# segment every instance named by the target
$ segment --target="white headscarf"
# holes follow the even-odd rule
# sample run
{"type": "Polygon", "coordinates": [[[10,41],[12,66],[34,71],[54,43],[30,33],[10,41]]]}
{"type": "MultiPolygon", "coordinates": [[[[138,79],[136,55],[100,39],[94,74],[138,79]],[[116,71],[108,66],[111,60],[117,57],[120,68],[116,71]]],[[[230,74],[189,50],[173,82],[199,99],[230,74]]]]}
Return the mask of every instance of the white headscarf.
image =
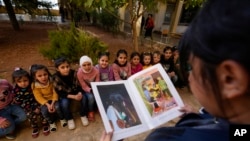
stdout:
{"type": "Polygon", "coordinates": [[[93,65],[92,59],[89,57],[85,55],[81,57],[79,63],[79,64],[81,68],[84,73],[88,73],[92,71],[93,65]],[[89,72],[87,72],[83,69],[82,68],[82,64],[84,63],[87,62],[91,63],[91,68],[89,72]]]}

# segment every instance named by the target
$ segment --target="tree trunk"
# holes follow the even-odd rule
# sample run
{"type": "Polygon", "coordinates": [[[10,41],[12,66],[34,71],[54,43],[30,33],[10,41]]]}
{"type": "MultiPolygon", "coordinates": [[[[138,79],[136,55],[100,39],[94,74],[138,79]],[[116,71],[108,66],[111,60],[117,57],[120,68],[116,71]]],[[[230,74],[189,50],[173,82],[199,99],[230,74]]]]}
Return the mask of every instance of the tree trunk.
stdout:
{"type": "Polygon", "coordinates": [[[138,38],[137,33],[136,21],[133,21],[132,26],[133,36],[132,34],[133,38],[133,44],[134,50],[138,52],[139,51],[138,44],[138,40],[137,36],[138,38]]]}
{"type": "Polygon", "coordinates": [[[3,0],[3,1],[5,5],[6,10],[8,14],[10,21],[12,25],[13,29],[17,31],[20,30],[19,24],[16,18],[14,10],[12,6],[12,2],[11,4],[10,0],[3,0]]]}

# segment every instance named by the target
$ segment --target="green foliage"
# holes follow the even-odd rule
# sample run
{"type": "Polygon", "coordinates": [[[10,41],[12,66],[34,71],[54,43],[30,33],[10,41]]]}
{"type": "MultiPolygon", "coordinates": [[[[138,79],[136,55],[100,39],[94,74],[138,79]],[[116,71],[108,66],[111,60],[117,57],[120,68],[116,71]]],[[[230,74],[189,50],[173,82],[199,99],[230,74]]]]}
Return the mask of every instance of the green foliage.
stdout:
{"type": "Polygon", "coordinates": [[[206,0],[187,0],[183,1],[185,2],[185,9],[193,8],[197,7],[201,7],[202,5],[206,0]]]}
{"type": "Polygon", "coordinates": [[[91,58],[92,58],[94,64],[97,63],[97,57],[98,52],[102,51],[102,52],[107,50],[107,45],[106,45],[98,40],[97,38],[90,35],[83,31],[81,31],[77,30],[74,26],[74,24],[73,23],[70,30],[49,31],[50,46],[45,47],[45,45],[40,48],[40,53],[41,53],[46,57],[52,60],[53,60],[62,56],[67,58],[72,62],[78,62],[81,56],[86,55],[87,55],[91,58]]]}
{"type": "Polygon", "coordinates": [[[118,32],[119,30],[119,19],[114,16],[115,14],[118,18],[118,14],[117,10],[116,10],[112,12],[113,14],[108,13],[107,11],[103,10],[100,14],[100,23],[101,23],[103,28],[114,33],[118,32]]]}

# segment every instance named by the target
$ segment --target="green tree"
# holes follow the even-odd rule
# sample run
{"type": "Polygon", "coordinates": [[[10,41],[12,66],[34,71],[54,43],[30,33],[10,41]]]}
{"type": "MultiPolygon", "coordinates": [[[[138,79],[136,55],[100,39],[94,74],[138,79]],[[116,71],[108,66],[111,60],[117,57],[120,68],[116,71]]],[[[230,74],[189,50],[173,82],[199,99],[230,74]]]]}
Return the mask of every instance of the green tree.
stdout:
{"type": "Polygon", "coordinates": [[[52,8],[53,4],[52,6],[51,2],[47,2],[35,0],[3,0],[8,15],[11,23],[14,30],[20,30],[19,24],[17,20],[15,15],[15,11],[13,7],[13,5],[15,5],[15,9],[18,9],[23,11],[31,15],[40,7],[46,8],[48,13],[50,13],[50,10],[48,9],[52,8]]]}
{"type": "MultiPolygon", "coordinates": [[[[156,6],[159,2],[161,3],[165,3],[168,1],[176,2],[178,0],[84,0],[86,1],[78,0],[71,0],[73,1],[79,5],[84,5],[85,7],[92,8],[100,8],[107,11],[111,14],[113,13],[109,11],[115,11],[114,8],[116,9],[120,8],[124,6],[127,6],[129,10],[130,20],[131,21],[122,21],[129,23],[131,26],[132,32],[133,46],[135,51],[137,51],[139,50],[138,45],[138,38],[137,36],[139,31],[137,30],[140,28],[137,28],[136,23],[141,19],[142,15],[146,12],[157,12],[157,6],[156,6]]],[[[186,6],[187,9],[189,6],[193,6],[200,5],[202,4],[204,0],[185,0],[186,6]]],[[[115,16],[113,17],[119,18],[117,15],[113,14],[115,16]]]]}

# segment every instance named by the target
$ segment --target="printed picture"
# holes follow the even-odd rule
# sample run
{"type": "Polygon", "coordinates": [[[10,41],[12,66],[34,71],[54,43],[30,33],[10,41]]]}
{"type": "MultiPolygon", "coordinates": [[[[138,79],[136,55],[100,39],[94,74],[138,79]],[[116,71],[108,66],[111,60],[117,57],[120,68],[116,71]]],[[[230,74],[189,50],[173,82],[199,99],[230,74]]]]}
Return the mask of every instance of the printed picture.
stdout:
{"type": "Polygon", "coordinates": [[[116,131],[126,128],[132,127],[141,124],[141,122],[136,112],[132,102],[124,85],[125,84],[116,84],[114,85],[105,85],[97,86],[97,90],[99,91],[101,101],[102,101],[103,106],[106,111],[106,114],[108,118],[112,128],[116,131]]]}
{"type": "Polygon", "coordinates": [[[148,111],[152,117],[159,115],[165,111],[167,111],[177,106],[178,106],[173,96],[169,90],[168,86],[166,82],[163,78],[162,76],[157,69],[155,69],[151,71],[137,77],[133,80],[141,96],[148,111]]]}

